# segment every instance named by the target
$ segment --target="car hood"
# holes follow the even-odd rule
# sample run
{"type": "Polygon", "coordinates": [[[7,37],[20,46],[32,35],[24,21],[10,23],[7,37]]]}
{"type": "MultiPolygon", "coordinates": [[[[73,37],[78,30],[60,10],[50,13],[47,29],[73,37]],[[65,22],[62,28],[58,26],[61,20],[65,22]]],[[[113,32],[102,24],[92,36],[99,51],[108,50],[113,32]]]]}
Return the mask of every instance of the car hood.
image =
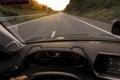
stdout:
{"type": "Polygon", "coordinates": [[[117,37],[111,35],[105,34],[98,34],[100,35],[92,34],[67,34],[63,35],[58,35],[54,37],[48,37],[50,36],[46,37],[36,37],[31,39],[25,42],[28,43],[41,42],[50,42],[53,41],[51,42],[58,41],[117,41],[118,42],[119,41],[120,43],[120,39],[117,37]]]}

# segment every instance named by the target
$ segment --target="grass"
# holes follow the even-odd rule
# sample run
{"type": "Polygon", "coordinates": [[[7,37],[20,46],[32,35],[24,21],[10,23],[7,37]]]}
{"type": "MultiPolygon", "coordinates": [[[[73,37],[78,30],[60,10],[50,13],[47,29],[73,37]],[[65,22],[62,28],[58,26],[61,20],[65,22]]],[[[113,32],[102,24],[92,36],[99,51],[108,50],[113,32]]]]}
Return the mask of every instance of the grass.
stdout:
{"type": "Polygon", "coordinates": [[[81,0],[82,1],[81,4],[82,5],[77,5],[81,2],[78,1],[81,1],[79,0],[75,1],[76,0],[71,0],[71,3],[66,7],[65,12],[75,15],[79,16],[93,19],[101,21],[110,23],[115,19],[120,18],[120,0],[86,0],[84,1],[81,0]]]}
{"type": "Polygon", "coordinates": [[[12,11],[10,7],[9,9],[4,7],[0,5],[0,17],[7,16],[17,16],[18,15],[17,11],[13,10],[12,11]]]}
{"type": "Polygon", "coordinates": [[[106,9],[108,8],[102,8],[87,10],[82,11],[84,10],[75,11],[74,13],[74,11],[70,12],[69,13],[73,15],[78,15],[76,16],[84,17],[96,20],[109,23],[112,23],[113,20],[116,19],[120,18],[120,6],[113,6],[113,7],[106,9]]]}
{"type": "Polygon", "coordinates": [[[24,22],[35,19],[39,18],[50,15],[52,14],[45,13],[41,15],[31,16],[22,18],[18,18],[5,21],[1,22],[7,27],[8,26],[10,26],[24,22]]]}
{"type": "Polygon", "coordinates": [[[114,6],[109,9],[104,9],[102,8],[91,11],[89,11],[89,12],[84,14],[79,14],[79,16],[82,15],[81,16],[93,19],[101,21],[110,23],[115,19],[119,18],[120,16],[120,6],[114,6]]]}
{"type": "Polygon", "coordinates": [[[39,15],[33,16],[29,16],[27,17],[14,19],[6,21],[3,21],[3,23],[5,26],[9,26],[13,25],[27,21],[32,20],[38,18],[40,18],[44,16],[50,15],[56,13],[55,11],[49,11],[51,10],[46,11],[42,10],[44,11],[40,10],[35,10],[25,8],[27,9],[21,9],[9,6],[4,6],[0,5],[0,17],[4,17],[13,16],[28,15],[33,14],[41,14],[39,15]]]}

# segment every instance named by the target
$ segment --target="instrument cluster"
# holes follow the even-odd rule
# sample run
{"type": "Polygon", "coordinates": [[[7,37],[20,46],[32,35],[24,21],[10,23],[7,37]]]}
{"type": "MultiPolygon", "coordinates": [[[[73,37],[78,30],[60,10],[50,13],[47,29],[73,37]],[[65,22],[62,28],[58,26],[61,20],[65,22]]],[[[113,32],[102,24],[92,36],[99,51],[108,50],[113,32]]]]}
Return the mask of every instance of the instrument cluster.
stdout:
{"type": "Polygon", "coordinates": [[[42,65],[60,65],[73,66],[80,67],[84,65],[86,61],[86,59],[82,56],[80,54],[68,51],[39,51],[29,56],[28,59],[29,63],[33,64],[42,65]]]}

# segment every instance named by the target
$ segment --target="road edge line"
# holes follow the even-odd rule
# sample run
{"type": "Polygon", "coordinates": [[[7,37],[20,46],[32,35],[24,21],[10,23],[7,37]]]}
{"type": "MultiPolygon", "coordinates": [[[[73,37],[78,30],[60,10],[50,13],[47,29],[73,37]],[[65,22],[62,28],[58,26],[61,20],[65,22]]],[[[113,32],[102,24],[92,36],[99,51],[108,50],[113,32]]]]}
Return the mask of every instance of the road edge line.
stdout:
{"type": "Polygon", "coordinates": [[[120,40],[120,36],[115,35],[107,31],[96,26],[84,21],[75,17],[71,16],[72,18],[76,20],[85,24],[92,27],[93,28],[94,28],[101,31],[113,36],[119,38],[120,40]]]}

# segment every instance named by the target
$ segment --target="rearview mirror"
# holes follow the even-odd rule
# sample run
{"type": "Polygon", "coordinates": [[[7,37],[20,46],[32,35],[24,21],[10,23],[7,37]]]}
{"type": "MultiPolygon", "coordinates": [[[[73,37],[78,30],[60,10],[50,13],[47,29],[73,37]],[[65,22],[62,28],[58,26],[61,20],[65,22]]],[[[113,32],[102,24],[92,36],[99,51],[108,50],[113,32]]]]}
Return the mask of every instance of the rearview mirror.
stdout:
{"type": "Polygon", "coordinates": [[[28,4],[29,2],[29,0],[0,0],[0,4],[4,5],[7,4],[28,4]]]}
{"type": "Polygon", "coordinates": [[[117,35],[119,35],[120,37],[120,19],[118,19],[113,22],[112,31],[111,30],[112,34],[117,35]]]}

